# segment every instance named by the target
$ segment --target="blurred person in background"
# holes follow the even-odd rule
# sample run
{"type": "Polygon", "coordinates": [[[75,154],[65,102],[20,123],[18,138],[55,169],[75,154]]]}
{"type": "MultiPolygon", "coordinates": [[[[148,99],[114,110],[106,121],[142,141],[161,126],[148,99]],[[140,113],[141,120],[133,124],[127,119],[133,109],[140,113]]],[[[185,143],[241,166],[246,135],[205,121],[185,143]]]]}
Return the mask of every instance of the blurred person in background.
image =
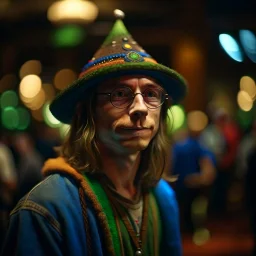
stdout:
{"type": "Polygon", "coordinates": [[[222,215],[227,213],[228,207],[228,194],[230,187],[231,189],[232,182],[236,172],[236,162],[237,152],[241,137],[241,133],[239,128],[237,124],[232,119],[230,115],[227,110],[222,108],[217,108],[213,115],[213,124],[216,128],[222,135],[224,139],[224,143],[225,147],[221,155],[218,155],[217,162],[217,174],[216,179],[213,185],[211,200],[210,204],[211,212],[216,215],[222,215]]]}
{"type": "Polygon", "coordinates": [[[7,228],[9,218],[9,214],[11,209],[14,205],[14,199],[17,187],[17,175],[15,167],[15,164],[12,153],[8,146],[4,143],[3,142],[2,136],[4,136],[0,129],[0,246],[1,248],[2,244],[7,228]]]}
{"type": "Polygon", "coordinates": [[[36,150],[34,141],[32,137],[27,133],[18,133],[13,136],[13,148],[16,153],[17,159],[17,164],[18,184],[16,198],[17,201],[22,197],[28,192],[37,184],[43,179],[42,171],[41,170],[43,166],[43,160],[41,156],[37,150],[36,150]]]}
{"type": "Polygon", "coordinates": [[[236,163],[236,176],[241,179],[243,179],[245,176],[248,168],[247,164],[248,162],[248,158],[251,154],[255,148],[256,144],[256,122],[255,120],[252,124],[252,125],[249,132],[245,133],[239,144],[237,152],[236,163]]]}
{"type": "MultiPolygon", "coordinates": [[[[251,230],[253,235],[253,239],[254,241],[252,255],[255,256],[256,254],[256,184],[255,186],[256,178],[256,145],[250,152],[247,159],[247,165],[246,163],[247,169],[245,175],[245,186],[246,194],[247,204],[249,211],[250,222],[251,226],[251,230]]],[[[254,143],[256,141],[256,137],[254,137],[253,139],[254,143]]]]}
{"type": "Polygon", "coordinates": [[[193,234],[198,226],[193,220],[193,216],[192,207],[193,203],[199,196],[204,195],[208,196],[207,189],[211,186],[214,181],[216,173],[216,160],[214,154],[199,143],[198,138],[199,134],[191,131],[187,128],[184,128],[176,132],[172,149],[172,155],[170,168],[170,172],[172,175],[177,177],[177,180],[171,184],[175,190],[180,207],[182,230],[193,234]]]}
{"type": "Polygon", "coordinates": [[[125,15],[119,10],[115,10],[117,21],[102,46],[84,68],[79,78],[52,102],[50,109],[55,117],[63,123],[71,123],[70,131],[61,149],[61,156],[56,159],[49,159],[42,170],[46,178],[18,203],[12,214],[6,241],[2,255],[94,255],[167,255],[182,256],[177,203],[172,188],[161,178],[169,148],[169,142],[166,129],[167,110],[171,103],[170,98],[174,102],[178,102],[186,95],[186,84],[183,78],[175,71],[158,63],[139,46],[126,29],[121,19],[125,15]]]}

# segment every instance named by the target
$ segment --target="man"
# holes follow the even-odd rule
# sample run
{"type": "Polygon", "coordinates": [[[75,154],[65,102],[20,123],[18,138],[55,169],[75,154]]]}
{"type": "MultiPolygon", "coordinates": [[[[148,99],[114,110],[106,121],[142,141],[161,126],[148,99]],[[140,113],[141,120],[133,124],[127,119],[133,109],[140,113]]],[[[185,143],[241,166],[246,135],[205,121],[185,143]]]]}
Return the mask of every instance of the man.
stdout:
{"type": "MultiPolygon", "coordinates": [[[[209,193],[208,191],[213,183],[215,178],[216,172],[215,162],[216,163],[214,154],[209,150],[200,144],[198,137],[199,136],[198,132],[191,131],[188,127],[176,132],[173,138],[177,137],[174,141],[172,148],[171,174],[179,178],[171,184],[175,190],[180,210],[181,224],[181,229],[193,235],[197,228],[202,228],[206,223],[206,218],[195,218],[195,214],[193,211],[193,205],[197,199],[204,195],[205,197],[209,193]]],[[[207,199],[208,202],[208,195],[207,199]]]]}
{"type": "Polygon", "coordinates": [[[118,19],[102,46],[84,68],[79,79],[57,97],[52,103],[50,109],[58,120],[71,124],[69,134],[61,149],[61,157],[47,161],[42,171],[47,178],[23,198],[11,214],[11,221],[3,255],[77,255],[181,255],[181,246],[177,204],[172,190],[165,181],[160,180],[169,146],[165,130],[166,109],[170,106],[170,98],[175,103],[184,97],[186,88],[183,78],[173,70],[159,64],[138,45],[127,31],[121,19],[124,15],[119,11],[115,11],[118,19]]]}

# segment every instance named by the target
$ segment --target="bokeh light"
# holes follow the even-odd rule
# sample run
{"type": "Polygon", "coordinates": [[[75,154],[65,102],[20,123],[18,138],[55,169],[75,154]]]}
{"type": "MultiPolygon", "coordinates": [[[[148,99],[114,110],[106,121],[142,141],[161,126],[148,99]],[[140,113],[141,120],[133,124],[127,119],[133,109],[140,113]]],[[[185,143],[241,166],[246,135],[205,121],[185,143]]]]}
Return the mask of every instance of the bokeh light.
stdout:
{"type": "Polygon", "coordinates": [[[238,109],[237,116],[237,118],[238,122],[242,129],[246,130],[247,129],[250,127],[254,119],[254,115],[253,111],[243,111],[242,109],[238,109]]]}
{"type": "Polygon", "coordinates": [[[167,120],[168,134],[170,134],[173,132],[174,132],[179,129],[184,125],[185,121],[185,113],[183,107],[179,105],[175,105],[168,109],[167,113],[168,117],[167,120]]]}
{"type": "Polygon", "coordinates": [[[208,118],[206,114],[201,111],[192,111],[187,114],[187,125],[190,130],[196,132],[202,131],[207,125],[208,123],[208,118]]]}
{"type": "Polygon", "coordinates": [[[256,95],[256,89],[255,82],[251,77],[247,76],[243,76],[240,80],[240,89],[243,91],[247,92],[252,99],[254,99],[256,95]]]}
{"type": "Polygon", "coordinates": [[[19,130],[25,130],[29,127],[31,120],[29,111],[23,107],[19,107],[18,106],[17,111],[19,118],[17,126],[18,131],[19,130]]]}
{"type": "Polygon", "coordinates": [[[233,59],[239,62],[242,62],[243,60],[243,56],[239,46],[236,40],[231,36],[227,34],[220,34],[219,37],[219,41],[222,47],[229,56],[233,59]]]}
{"type": "Polygon", "coordinates": [[[253,105],[253,101],[248,93],[244,91],[239,91],[237,97],[237,101],[240,108],[244,111],[250,111],[252,109],[253,105]]]}
{"type": "Polygon", "coordinates": [[[33,98],[40,92],[42,85],[41,78],[36,75],[28,75],[23,78],[20,83],[20,87],[19,90],[22,97],[29,99],[33,98]]]}
{"type": "Polygon", "coordinates": [[[52,84],[43,84],[42,87],[45,93],[45,101],[47,101],[51,102],[54,98],[56,94],[55,90],[52,84]]]}
{"type": "Polygon", "coordinates": [[[98,7],[92,1],[82,0],[65,0],[61,1],[57,1],[52,4],[49,8],[47,14],[48,19],[52,22],[60,24],[61,23],[88,23],[93,22],[96,18],[98,14],[98,7]]]}
{"type": "Polygon", "coordinates": [[[40,75],[40,74],[42,70],[42,66],[40,61],[36,60],[30,60],[26,62],[21,66],[19,74],[20,75],[20,79],[23,79],[25,76],[33,74],[36,75],[40,75]]]}
{"type": "Polygon", "coordinates": [[[255,63],[256,61],[256,38],[254,34],[251,31],[247,30],[240,30],[239,32],[240,40],[245,51],[249,59],[255,63]]]}
{"type": "Polygon", "coordinates": [[[62,90],[66,88],[69,85],[75,80],[77,79],[77,74],[73,71],[70,69],[63,69],[59,71],[58,71],[55,76],[54,79],[54,84],[57,89],[62,90]]]}
{"type": "Polygon", "coordinates": [[[205,244],[210,238],[210,233],[208,229],[204,228],[201,228],[196,230],[193,236],[193,241],[196,245],[200,246],[205,244]]]}
{"type": "Polygon", "coordinates": [[[57,128],[61,127],[62,123],[54,117],[50,111],[49,106],[51,105],[48,102],[44,105],[43,110],[43,114],[45,123],[49,126],[53,128],[57,128]]]}
{"type": "Polygon", "coordinates": [[[85,37],[85,32],[84,28],[74,25],[69,24],[57,29],[53,34],[52,37],[52,43],[54,47],[74,47],[80,44],[81,44],[85,37]]]}
{"type": "Polygon", "coordinates": [[[16,92],[12,90],[7,90],[9,91],[5,91],[0,97],[0,104],[1,108],[5,108],[9,106],[16,107],[18,105],[19,101],[18,96],[16,92]]]}
{"type": "Polygon", "coordinates": [[[18,127],[19,121],[19,115],[17,110],[13,107],[7,107],[2,110],[1,119],[2,124],[5,128],[10,130],[14,130],[18,127]]]}
{"type": "Polygon", "coordinates": [[[29,99],[22,97],[21,98],[25,106],[32,110],[36,110],[41,108],[44,104],[46,100],[45,99],[45,93],[42,87],[38,94],[34,97],[30,99],[29,99]]]}

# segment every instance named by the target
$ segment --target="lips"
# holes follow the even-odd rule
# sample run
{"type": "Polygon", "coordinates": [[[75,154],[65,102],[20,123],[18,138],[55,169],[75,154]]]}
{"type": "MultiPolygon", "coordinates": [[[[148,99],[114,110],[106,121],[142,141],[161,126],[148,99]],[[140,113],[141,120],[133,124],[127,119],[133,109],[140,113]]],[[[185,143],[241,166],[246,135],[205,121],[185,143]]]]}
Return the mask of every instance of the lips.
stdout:
{"type": "Polygon", "coordinates": [[[120,127],[120,129],[129,130],[139,130],[150,129],[147,127],[120,127]]]}
{"type": "Polygon", "coordinates": [[[149,136],[150,133],[151,135],[151,129],[147,127],[119,127],[116,131],[121,137],[119,138],[123,138],[142,137],[149,136]]]}

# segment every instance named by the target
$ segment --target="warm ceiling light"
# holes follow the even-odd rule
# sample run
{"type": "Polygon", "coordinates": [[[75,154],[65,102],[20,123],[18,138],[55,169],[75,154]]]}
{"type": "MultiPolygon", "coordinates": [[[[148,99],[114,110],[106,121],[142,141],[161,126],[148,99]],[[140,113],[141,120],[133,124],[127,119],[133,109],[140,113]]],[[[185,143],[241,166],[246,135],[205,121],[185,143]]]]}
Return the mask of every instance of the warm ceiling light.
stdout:
{"type": "Polygon", "coordinates": [[[60,1],[55,2],[49,7],[48,11],[47,16],[50,21],[54,23],[68,23],[72,22],[79,23],[89,23],[93,22],[96,18],[98,14],[98,8],[93,2],[85,0],[62,0],[60,1]]]}

